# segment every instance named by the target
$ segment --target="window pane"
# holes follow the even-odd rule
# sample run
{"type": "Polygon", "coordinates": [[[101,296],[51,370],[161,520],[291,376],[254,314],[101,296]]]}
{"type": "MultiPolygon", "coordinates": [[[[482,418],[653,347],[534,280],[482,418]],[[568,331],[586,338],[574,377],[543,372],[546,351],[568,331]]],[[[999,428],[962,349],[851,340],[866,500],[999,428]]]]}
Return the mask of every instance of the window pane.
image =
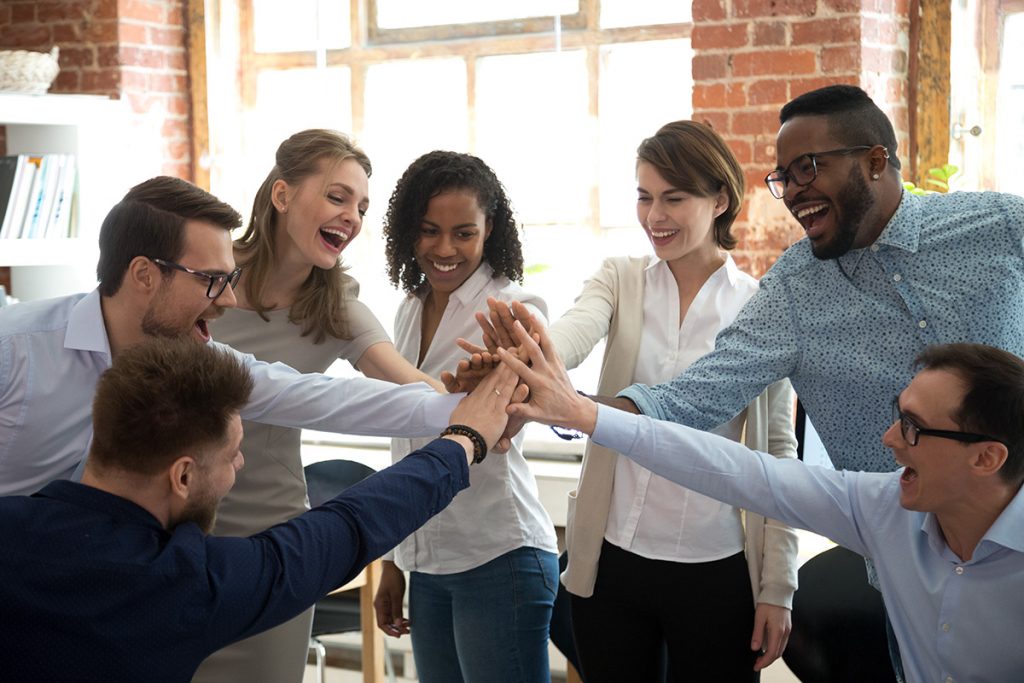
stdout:
{"type": "Polygon", "coordinates": [[[1024,176],[1020,171],[1024,166],[1024,74],[1009,65],[1024,63],[1024,13],[1008,14],[1005,20],[1002,53],[1000,61],[999,92],[997,99],[997,119],[996,144],[997,169],[996,178],[999,190],[1024,195],[1024,176]]]}
{"type": "Polygon", "coordinates": [[[248,215],[255,192],[273,165],[276,149],[284,139],[301,130],[317,127],[328,128],[347,132],[351,130],[350,75],[348,67],[332,67],[320,70],[310,68],[261,71],[257,78],[257,93],[255,107],[243,113],[243,157],[236,168],[242,180],[242,204],[238,207],[244,215],[248,215]]]}
{"type": "Polygon", "coordinates": [[[671,121],[689,118],[692,114],[692,98],[691,53],[689,40],[682,39],[616,45],[601,49],[600,123],[600,199],[601,225],[607,227],[634,226],[636,195],[635,167],[636,149],[641,140],[654,134],[660,126],[671,121]]]}
{"type": "Polygon", "coordinates": [[[361,141],[373,163],[374,171],[371,183],[373,214],[382,214],[390,194],[399,176],[415,158],[435,148],[466,152],[468,144],[468,117],[466,71],[465,62],[460,58],[444,58],[394,61],[370,66],[367,70],[364,125],[361,141]]]}
{"type": "Polygon", "coordinates": [[[478,60],[476,93],[477,145],[479,156],[492,166],[507,188],[520,219],[526,223],[582,223],[590,215],[589,198],[594,160],[592,119],[588,115],[588,80],[584,51],[488,57],[478,60]]]}
{"type": "MultiPolygon", "coordinates": [[[[377,315],[385,328],[391,333],[394,314],[403,295],[387,279],[382,226],[389,199],[399,177],[416,157],[435,149],[467,151],[468,111],[466,89],[466,68],[463,59],[439,59],[403,60],[369,66],[366,73],[364,127],[358,141],[371,160],[373,172],[370,182],[370,204],[360,235],[344,251],[344,262],[351,267],[350,274],[360,282],[360,297],[377,315]]],[[[347,371],[352,371],[348,363],[335,363],[347,371]]],[[[341,372],[335,366],[332,372],[341,372]]]]}
{"type": "Polygon", "coordinates": [[[253,0],[253,17],[254,51],[259,53],[280,52],[311,52],[320,47],[324,49],[342,49],[350,46],[350,19],[349,0],[290,0],[286,3],[279,0],[253,0]]]}
{"type": "Polygon", "coordinates": [[[608,28],[690,22],[692,17],[691,10],[691,3],[687,0],[675,0],[670,2],[665,0],[601,0],[601,11],[600,24],[602,28],[608,28]]]}
{"type": "Polygon", "coordinates": [[[421,0],[377,0],[377,26],[382,29],[392,29],[470,23],[573,14],[579,12],[579,0],[517,0],[513,3],[506,0],[447,0],[443,2],[425,2],[421,0]]]}

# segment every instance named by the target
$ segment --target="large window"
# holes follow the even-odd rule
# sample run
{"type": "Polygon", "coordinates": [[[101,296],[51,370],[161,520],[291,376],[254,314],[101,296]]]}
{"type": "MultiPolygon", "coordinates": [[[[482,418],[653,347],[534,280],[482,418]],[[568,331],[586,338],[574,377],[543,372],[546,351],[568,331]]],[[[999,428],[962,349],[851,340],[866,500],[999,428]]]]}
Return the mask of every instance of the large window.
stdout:
{"type": "MultiPolygon", "coordinates": [[[[247,214],[257,187],[273,163],[273,150],[286,136],[308,126],[332,127],[352,134],[372,159],[371,206],[361,236],[345,251],[345,259],[387,329],[399,297],[384,276],[381,218],[398,175],[420,154],[439,148],[476,153],[492,166],[507,187],[523,226],[529,289],[545,295],[553,318],[566,310],[588,276],[607,255],[649,250],[635,219],[634,155],[637,144],[663,123],[691,116],[690,3],[654,0],[318,0],[207,0],[208,71],[212,190],[247,214]]],[[[581,388],[594,390],[599,357],[580,376],[581,388]]]]}

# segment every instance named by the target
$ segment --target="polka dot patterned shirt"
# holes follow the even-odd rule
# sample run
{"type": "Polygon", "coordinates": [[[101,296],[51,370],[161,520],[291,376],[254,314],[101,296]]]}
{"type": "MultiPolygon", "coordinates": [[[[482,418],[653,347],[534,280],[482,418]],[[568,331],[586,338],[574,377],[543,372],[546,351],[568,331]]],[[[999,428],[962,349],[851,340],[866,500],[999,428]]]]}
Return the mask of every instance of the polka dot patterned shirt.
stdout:
{"type": "Polygon", "coordinates": [[[789,377],[837,469],[886,471],[898,468],[890,452],[881,443],[881,436],[891,423],[891,401],[913,378],[915,358],[927,345],[958,342],[984,343],[1024,356],[1024,199],[1007,193],[956,193],[919,196],[904,193],[900,206],[875,243],[832,260],[816,260],[805,238],[788,249],[761,280],[760,288],[731,326],[720,332],[715,349],[670,382],[653,386],[633,385],[619,394],[633,400],[644,414],[706,430],[729,420],[774,380],[789,377]]]}

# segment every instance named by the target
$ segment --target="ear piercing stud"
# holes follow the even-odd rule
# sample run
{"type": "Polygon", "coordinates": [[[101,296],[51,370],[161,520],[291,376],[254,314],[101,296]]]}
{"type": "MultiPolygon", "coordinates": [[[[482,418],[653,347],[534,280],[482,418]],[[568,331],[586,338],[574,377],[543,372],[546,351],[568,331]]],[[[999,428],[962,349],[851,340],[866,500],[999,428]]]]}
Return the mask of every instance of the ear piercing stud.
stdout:
{"type": "Polygon", "coordinates": [[[874,174],[872,174],[872,179],[877,180],[880,178],[880,175],[876,173],[874,174]]]}

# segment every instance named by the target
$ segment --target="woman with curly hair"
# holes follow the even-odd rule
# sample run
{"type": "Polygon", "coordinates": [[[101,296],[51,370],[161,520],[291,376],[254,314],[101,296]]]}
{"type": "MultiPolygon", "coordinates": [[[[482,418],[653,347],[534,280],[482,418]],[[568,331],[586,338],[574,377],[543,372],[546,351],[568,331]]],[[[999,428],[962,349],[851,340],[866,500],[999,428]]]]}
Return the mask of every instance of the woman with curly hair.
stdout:
{"type": "MultiPolygon", "coordinates": [[[[489,458],[471,469],[471,487],[386,557],[375,604],[378,625],[387,635],[411,634],[417,672],[422,683],[462,681],[486,683],[549,681],[547,646],[551,613],[557,587],[557,547],[552,522],[539,501],[536,484],[524,458],[520,433],[505,456],[489,458]],[[409,571],[409,621],[402,617],[406,583],[403,570],[409,571]]],[[[458,338],[481,340],[474,312],[486,309],[488,297],[522,301],[539,317],[547,313],[545,301],[522,290],[515,282],[522,280],[522,254],[515,221],[503,187],[491,169],[475,156],[434,150],[413,162],[399,181],[391,197],[385,221],[389,279],[407,293],[396,314],[395,341],[400,354],[429,376],[454,371],[462,353],[456,344],[458,338]]],[[[392,454],[396,461],[419,445],[417,440],[393,439],[392,454]]]]}
{"type": "MultiPolygon", "coordinates": [[[[238,303],[210,325],[217,339],[267,362],[282,362],[302,372],[323,372],[338,358],[346,359],[366,376],[402,384],[425,381],[440,389],[442,384],[418,371],[395,350],[382,326],[367,306],[358,300],[358,283],[343,271],[341,252],[359,234],[368,204],[368,179],[372,167],[366,154],[342,134],[331,130],[313,129],[298,132],[281,143],[276,154],[276,162],[256,194],[247,231],[234,243],[234,257],[243,270],[235,295],[238,303]]],[[[300,451],[301,430],[247,422],[242,448],[247,464],[238,474],[235,485],[219,506],[214,535],[248,536],[301,514],[308,508],[300,451]]],[[[300,683],[306,665],[312,608],[287,623],[218,651],[202,664],[193,681],[300,683]]]]}

